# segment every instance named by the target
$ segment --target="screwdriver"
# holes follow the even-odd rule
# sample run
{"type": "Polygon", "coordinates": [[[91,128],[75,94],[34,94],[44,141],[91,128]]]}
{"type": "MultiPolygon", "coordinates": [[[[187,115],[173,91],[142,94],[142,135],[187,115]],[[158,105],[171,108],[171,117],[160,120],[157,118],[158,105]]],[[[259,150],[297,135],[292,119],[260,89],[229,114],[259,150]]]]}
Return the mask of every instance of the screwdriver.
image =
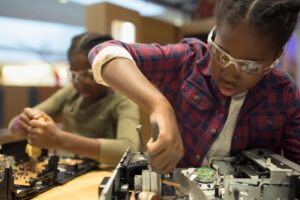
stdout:
{"type": "MultiPolygon", "coordinates": [[[[39,156],[41,156],[42,152],[42,149],[31,145],[31,144],[28,143],[26,146],[25,152],[26,152],[30,159],[30,164],[31,169],[34,169],[35,167],[35,165],[39,156]]],[[[40,116],[38,119],[38,120],[42,122],[46,119],[40,116]]]]}
{"type": "MultiPolygon", "coordinates": [[[[158,137],[159,131],[158,125],[156,121],[152,122],[151,123],[151,130],[152,142],[155,142],[156,141],[158,137]]],[[[151,164],[149,159],[149,167],[148,165],[149,171],[153,171],[152,170],[151,164]]]]}

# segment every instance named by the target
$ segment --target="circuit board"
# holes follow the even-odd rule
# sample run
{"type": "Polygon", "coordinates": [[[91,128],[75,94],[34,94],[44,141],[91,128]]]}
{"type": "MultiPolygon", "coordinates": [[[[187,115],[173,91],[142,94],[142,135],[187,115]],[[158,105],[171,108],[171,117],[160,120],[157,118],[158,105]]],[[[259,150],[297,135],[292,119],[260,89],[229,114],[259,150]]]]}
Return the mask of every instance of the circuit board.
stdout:
{"type": "Polygon", "coordinates": [[[31,160],[16,162],[12,156],[7,156],[0,154],[0,200],[24,200],[31,199],[35,196],[52,188],[58,185],[66,183],[74,178],[94,169],[98,167],[99,163],[91,160],[85,159],[64,158],[60,158],[57,156],[49,156],[51,157],[43,156],[33,163],[31,160]]]}

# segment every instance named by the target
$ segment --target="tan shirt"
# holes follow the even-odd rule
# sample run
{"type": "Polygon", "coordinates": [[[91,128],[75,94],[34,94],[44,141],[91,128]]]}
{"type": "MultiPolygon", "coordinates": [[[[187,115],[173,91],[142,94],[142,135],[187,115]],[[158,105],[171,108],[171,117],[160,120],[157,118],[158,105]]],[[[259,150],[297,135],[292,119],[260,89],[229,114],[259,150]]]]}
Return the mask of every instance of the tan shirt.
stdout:
{"type": "Polygon", "coordinates": [[[84,104],[83,99],[72,85],[69,85],[61,89],[51,96],[46,100],[34,107],[45,112],[52,117],[61,116],[62,128],[65,131],[84,136],[94,138],[100,138],[101,148],[99,155],[100,155],[98,161],[106,163],[118,163],[123,154],[128,147],[130,147],[134,150],[138,150],[138,139],[136,131],[136,126],[139,122],[139,113],[138,106],[121,94],[116,92],[112,92],[107,96],[92,104],[84,104]]]}

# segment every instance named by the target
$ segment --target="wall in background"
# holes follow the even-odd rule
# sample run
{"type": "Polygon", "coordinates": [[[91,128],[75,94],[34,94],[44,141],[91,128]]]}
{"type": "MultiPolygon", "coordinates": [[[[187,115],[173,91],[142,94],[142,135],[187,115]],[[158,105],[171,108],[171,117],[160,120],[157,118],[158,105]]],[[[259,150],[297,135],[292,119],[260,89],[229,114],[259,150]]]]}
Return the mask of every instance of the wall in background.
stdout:
{"type": "Polygon", "coordinates": [[[24,87],[6,86],[2,87],[0,87],[0,128],[7,128],[8,124],[12,117],[16,116],[18,114],[26,107],[30,107],[34,106],[47,98],[52,94],[60,88],[58,87],[24,87]]]}

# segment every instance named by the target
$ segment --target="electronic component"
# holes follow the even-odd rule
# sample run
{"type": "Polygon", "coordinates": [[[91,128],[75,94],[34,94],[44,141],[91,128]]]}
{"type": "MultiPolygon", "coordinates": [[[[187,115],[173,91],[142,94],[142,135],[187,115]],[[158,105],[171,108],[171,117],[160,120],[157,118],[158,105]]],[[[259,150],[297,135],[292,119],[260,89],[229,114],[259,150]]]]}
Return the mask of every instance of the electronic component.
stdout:
{"type": "Polygon", "coordinates": [[[176,169],[169,175],[160,175],[150,171],[145,169],[146,163],[144,163],[140,166],[135,163],[134,171],[128,170],[128,166],[132,165],[131,161],[134,161],[135,154],[128,150],[124,155],[121,161],[101,193],[100,200],[121,199],[128,199],[130,195],[129,185],[134,185],[134,193],[135,199],[141,199],[150,194],[161,199],[195,200],[198,199],[208,200],[233,199],[249,200],[256,199],[268,200],[272,199],[289,200],[300,200],[300,166],[286,159],[281,156],[264,149],[254,149],[245,151],[235,157],[213,158],[210,162],[210,168],[198,168],[176,169]],[[152,173],[156,174],[154,178],[152,173]]]}
{"type": "Polygon", "coordinates": [[[98,163],[94,161],[90,160],[83,159],[61,158],[56,156],[44,157],[38,159],[36,165],[33,169],[29,160],[16,163],[12,156],[7,156],[0,154],[0,200],[24,200],[31,199],[35,196],[51,188],[64,183],[72,179],[89,171],[98,167],[98,163]]]}

